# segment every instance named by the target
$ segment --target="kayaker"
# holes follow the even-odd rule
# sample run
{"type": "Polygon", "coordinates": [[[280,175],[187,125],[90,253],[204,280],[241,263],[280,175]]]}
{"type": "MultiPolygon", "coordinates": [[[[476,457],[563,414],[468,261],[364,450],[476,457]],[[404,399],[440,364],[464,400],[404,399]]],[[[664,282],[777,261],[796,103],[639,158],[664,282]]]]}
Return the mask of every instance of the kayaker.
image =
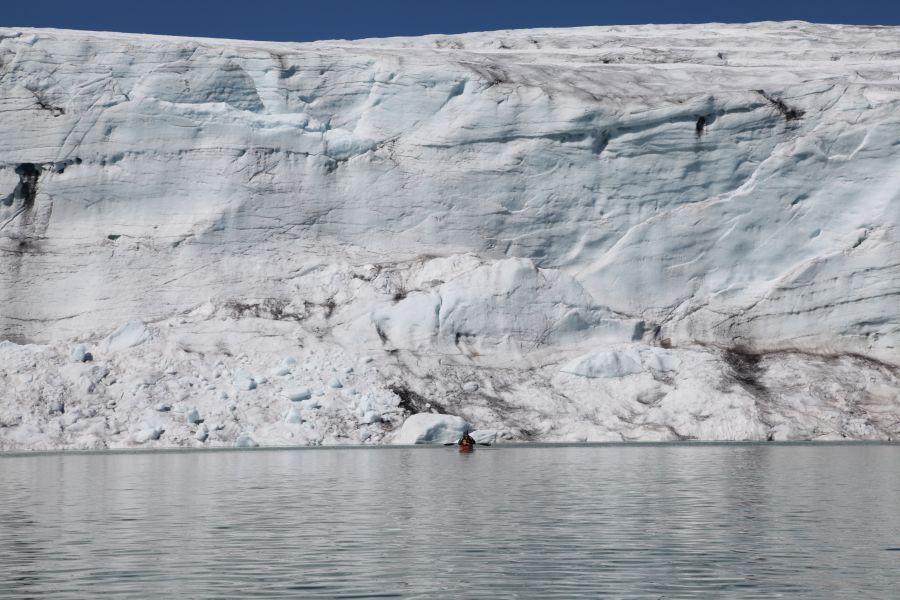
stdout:
{"type": "Polygon", "coordinates": [[[467,446],[474,447],[475,443],[476,443],[474,439],[470,436],[467,429],[464,433],[463,437],[459,440],[458,445],[461,446],[467,446]]]}

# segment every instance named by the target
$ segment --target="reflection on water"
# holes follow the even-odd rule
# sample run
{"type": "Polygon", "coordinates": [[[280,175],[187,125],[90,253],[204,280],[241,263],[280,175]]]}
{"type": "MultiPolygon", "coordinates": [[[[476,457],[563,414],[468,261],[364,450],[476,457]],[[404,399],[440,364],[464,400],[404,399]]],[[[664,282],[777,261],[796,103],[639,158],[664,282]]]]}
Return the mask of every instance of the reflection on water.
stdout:
{"type": "Polygon", "coordinates": [[[652,446],[500,447],[461,455],[452,448],[335,449],[290,451],[10,456],[0,458],[0,598],[176,597],[219,598],[457,598],[465,595],[498,598],[558,598],[580,596],[622,598],[900,598],[900,447],[885,445],[658,445],[652,446]]]}

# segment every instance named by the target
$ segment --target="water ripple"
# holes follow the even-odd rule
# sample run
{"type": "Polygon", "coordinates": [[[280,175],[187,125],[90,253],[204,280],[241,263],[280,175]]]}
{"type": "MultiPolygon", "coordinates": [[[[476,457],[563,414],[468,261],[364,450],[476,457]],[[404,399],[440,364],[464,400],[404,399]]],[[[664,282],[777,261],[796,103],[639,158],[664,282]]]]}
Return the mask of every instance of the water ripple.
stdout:
{"type": "Polygon", "coordinates": [[[465,457],[450,449],[328,450],[281,452],[54,455],[0,457],[0,598],[40,597],[65,600],[85,597],[346,598],[432,598],[488,595],[493,598],[570,598],[578,596],[626,598],[895,598],[900,581],[900,501],[900,449],[892,446],[669,446],[529,447],[487,449],[465,457]]]}

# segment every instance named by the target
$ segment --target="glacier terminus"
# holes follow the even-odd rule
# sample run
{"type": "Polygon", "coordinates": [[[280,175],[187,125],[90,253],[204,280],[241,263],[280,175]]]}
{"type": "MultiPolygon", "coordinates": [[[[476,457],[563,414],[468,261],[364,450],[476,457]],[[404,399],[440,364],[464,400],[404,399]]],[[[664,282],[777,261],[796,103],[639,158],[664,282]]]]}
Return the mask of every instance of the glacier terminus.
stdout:
{"type": "Polygon", "coordinates": [[[368,444],[440,441],[470,425],[480,440],[590,441],[898,439],[900,424],[900,28],[782,23],[545,29],[294,44],[7,28],[0,34],[0,450],[368,444]]]}

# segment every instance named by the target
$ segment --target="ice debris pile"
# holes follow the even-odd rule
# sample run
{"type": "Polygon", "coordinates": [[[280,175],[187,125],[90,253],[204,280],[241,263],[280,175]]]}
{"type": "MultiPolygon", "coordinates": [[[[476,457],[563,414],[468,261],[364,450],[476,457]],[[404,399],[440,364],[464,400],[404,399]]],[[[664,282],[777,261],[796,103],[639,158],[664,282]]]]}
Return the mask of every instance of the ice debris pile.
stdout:
{"type": "Polygon", "coordinates": [[[884,439],[900,436],[900,174],[900,57],[898,28],[787,24],[655,26],[508,31],[449,36],[287,44],[0,28],[0,344],[0,449],[341,444],[434,440],[402,424],[413,414],[453,416],[507,440],[884,439]]]}

